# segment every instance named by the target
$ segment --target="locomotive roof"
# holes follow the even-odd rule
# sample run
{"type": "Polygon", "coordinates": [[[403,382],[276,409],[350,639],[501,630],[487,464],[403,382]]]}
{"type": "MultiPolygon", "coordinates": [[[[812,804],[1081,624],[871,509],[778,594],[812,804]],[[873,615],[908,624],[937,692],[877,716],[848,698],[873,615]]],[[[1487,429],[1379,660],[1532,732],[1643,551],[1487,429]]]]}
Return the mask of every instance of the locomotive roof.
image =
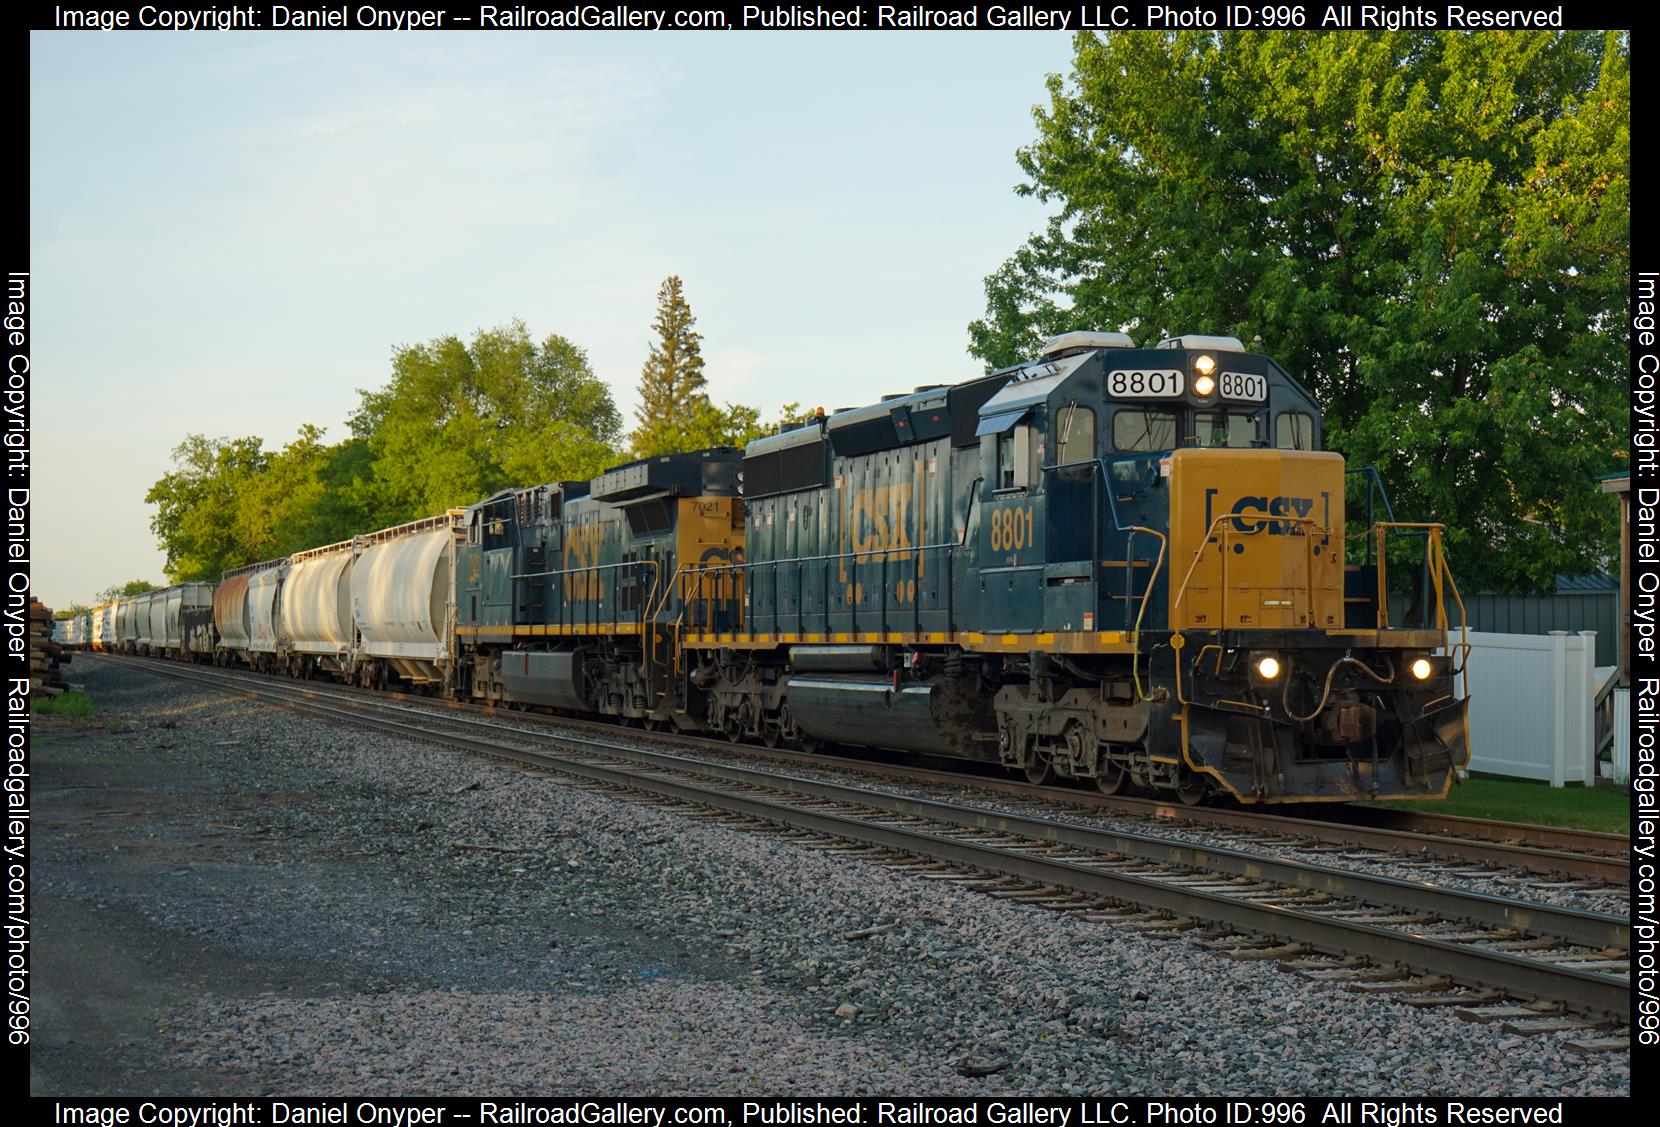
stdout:
{"type": "Polygon", "coordinates": [[[698,496],[703,495],[733,495],[738,491],[737,480],[743,452],[735,447],[720,446],[692,452],[671,454],[642,459],[613,468],[591,480],[591,495],[598,500],[624,504],[660,495],[698,496]]]}

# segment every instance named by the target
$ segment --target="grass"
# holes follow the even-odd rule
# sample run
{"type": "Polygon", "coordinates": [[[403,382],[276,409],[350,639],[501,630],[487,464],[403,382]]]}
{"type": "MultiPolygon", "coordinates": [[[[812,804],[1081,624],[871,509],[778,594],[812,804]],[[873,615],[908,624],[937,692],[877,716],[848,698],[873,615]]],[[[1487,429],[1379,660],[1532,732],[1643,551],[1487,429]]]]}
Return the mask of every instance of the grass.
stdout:
{"type": "Polygon", "coordinates": [[[1624,788],[1608,786],[1568,786],[1556,789],[1543,782],[1477,774],[1473,774],[1461,785],[1455,784],[1445,801],[1376,803],[1381,806],[1461,816],[1618,833],[1630,833],[1630,792],[1624,788]]]}
{"type": "Polygon", "coordinates": [[[38,715],[84,718],[92,716],[96,713],[96,705],[87,694],[77,691],[67,691],[55,696],[45,696],[35,697],[31,702],[31,711],[38,715]]]}

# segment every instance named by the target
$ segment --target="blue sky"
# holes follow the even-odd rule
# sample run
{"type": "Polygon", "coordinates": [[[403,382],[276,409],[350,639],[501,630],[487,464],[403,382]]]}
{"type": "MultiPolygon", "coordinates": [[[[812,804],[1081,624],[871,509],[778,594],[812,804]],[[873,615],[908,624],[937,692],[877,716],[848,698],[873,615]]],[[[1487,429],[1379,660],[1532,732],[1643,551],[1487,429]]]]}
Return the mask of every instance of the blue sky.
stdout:
{"type": "Polygon", "coordinates": [[[385,382],[392,347],[523,318],[535,336],[557,331],[584,347],[630,421],[660,280],[680,273],[702,334],[713,396],[771,411],[788,400],[831,408],[974,374],[965,325],[983,311],[983,281],[1047,216],[1042,204],[1015,196],[1015,148],[1031,141],[1046,74],[1067,70],[1072,41],[1066,33],[579,33],[34,34],[31,39],[30,251],[34,302],[34,589],[56,607],[130,578],[164,579],[143,496],[184,434],[259,435],[274,449],[308,421],[341,438],[358,390],[385,382]]]}

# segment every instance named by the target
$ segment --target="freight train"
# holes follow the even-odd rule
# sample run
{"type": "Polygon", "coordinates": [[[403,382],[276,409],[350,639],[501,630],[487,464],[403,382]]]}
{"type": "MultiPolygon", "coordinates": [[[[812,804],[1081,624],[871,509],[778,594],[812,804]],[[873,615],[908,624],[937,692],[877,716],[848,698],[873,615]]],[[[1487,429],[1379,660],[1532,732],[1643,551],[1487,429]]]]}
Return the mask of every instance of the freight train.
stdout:
{"type": "Polygon", "coordinates": [[[1442,797],[1470,757],[1465,695],[1454,686],[1470,649],[1448,623],[1458,592],[1441,550],[1441,526],[1371,519],[1353,536],[1345,511],[1350,472],[1339,454],[1322,451],[1323,416],[1307,389],[1271,359],[1228,337],[1182,336],[1140,348],[1124,333],[1072,332],[1047,341],[1037,359],[961,383],[930,386],[805,421],[747,445],[643,459],[592,478],[504,491],[464,509],[228,572],[217,586],[186,584],[97,609],[87,627],[93,646],[381,687],[406,686],[492,705],[573,711],[648,726],[800,748],[854,744],[999,765],[1039,783],[1057,776],[1199,802],[1216,795],[1258,803],[1442,797]],[[1409,552],[1422,594],[1414,625],[1388,622],[1388,566],[1409,552]]]}

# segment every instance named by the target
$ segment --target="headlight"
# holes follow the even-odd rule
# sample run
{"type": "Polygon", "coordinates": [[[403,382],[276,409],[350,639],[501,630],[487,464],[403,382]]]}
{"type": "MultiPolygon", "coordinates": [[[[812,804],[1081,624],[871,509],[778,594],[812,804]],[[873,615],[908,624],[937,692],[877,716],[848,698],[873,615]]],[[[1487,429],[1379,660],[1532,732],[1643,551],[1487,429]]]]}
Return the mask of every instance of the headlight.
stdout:
{"type": "Polygon", "coordinates": [[[1433,664],[1425,658],[1419,658],[1412,662],[1409,668],[1413,677],[1420,681],[1427,680],[1433,672],[1433,664]]]}
{"type": "Polygon", "coordinates": [[[1207,376],[1214,372],[1216,365],[1214,358],[1208,355],[1201,355],[1194,361],[1194,368],[1200,375],[1207,376]]]}
{"type": "Polygon", "coordinates": [[[1213,378],[1207,375],[1200,375],[1194,380],[1193,389],[1196,395],[1203,397],[1210,395],[1215,389],[1215,382],[1213,378]]]}
{"type": "Polygon", "coordinates": [[[1256,667],[1259,675],[1266,680],[1273,680],[1277,678],[1281,669],[1279,660],[1272,656],[1265,656],[1259,660],[1256,667]]]}

